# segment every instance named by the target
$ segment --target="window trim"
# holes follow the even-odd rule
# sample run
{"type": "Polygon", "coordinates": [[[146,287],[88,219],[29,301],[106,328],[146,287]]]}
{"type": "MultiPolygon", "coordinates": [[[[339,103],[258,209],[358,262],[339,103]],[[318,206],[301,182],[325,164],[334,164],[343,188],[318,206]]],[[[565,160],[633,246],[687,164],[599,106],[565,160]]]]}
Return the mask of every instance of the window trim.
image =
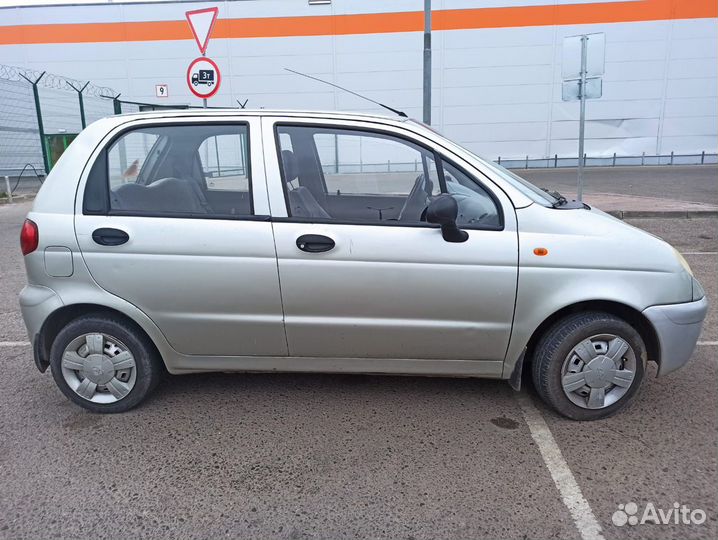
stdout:
{"type": "Polygon", "coordinates": [[[397,221],[380,221],[373,222],[358,220],[349,220],[337,221],[332,219],[318,218],[290,217],[272,217],[270,221],[280,223],[293,223],[316,224],[327,225],[325,224],[344,225],[378,226],[397,227],[419,228],[432,229],[439,229],[440,225],[426,222],[419,222],[409,223],[397,221]]]}
{"type": "Polygon", "coordinates": [[[236,221],[271,221],[271,215],[258,215],[254,213],[254,185],[252,177],[251,128],[249,121],[223,121],[191,122],[183,122],[151,123],[132,126],[122,129],[112,136],[103,147],[92,164],[83,190],[82,215],[166,218],[202,219],[236,221]],[[247,157],[248,189],[250,208],[250,214],[246,215],[177,213],[173,214],[155,212],[124,210],[113,210],[110,205],[109,168],[108,151],[120,138],[131,132],[144,129],[182,127],[197,127],[201,128],[211,126],[225,126],[230,127],[245,126],[247,135],[247,144],[246,153],[247,157]],[[96,184],[100,185],[100,194],[104,196],[104,207],[98,211],[87,209],[88,191],[96,184]],[[101,165],[104,160],[104,166],[101,172],[96,169],[97,164],[101,165]]]}
{"type": "MultiPolygon", "coordinates": [[[[458,165],[454,160],[447,157],[437,149],[431,147],[404,134],[399,134],[381,128],[350,126],[334,123],[325,123],[278,121],[273,126],[276,157],[279,168],[286,209],[287,217],[272,217],[271,221],[284,222],[351,225],[386,226],[395,227],[399,226],[417,228],[437,228],[438,225],[423,222],[411,223],[402,223],[397,221],[371,222],[359,220],[339,220],[332,218],[306,218],[291,216],[288,193],[281,156],[281,147],[279,139],[279,127],[303,127],[325,129],[334,128],[347,131],[369,131],[408,142],[422,149],[433,157],[437,165],[437,171],[442,195],[447,192],[443,166],[445,161],[460,171],[482,188],[495,204],[498,212],[499,226],[461,226],[461,230],[497,231],[504,231],[506,226],[503,206],[496,195],[472,174],[468,173],[464,167],[458,165]]],[[[316,152],[316,143],[314,142],[315,154],[316,152]]]]}
{"type": "Polygon", "coordinates": [[[198,214],[183,212],[169,213],[140,212],[121,210],[115,210],[107,216],[127,217],[158,218],[187,219],[229,220],[232,221],[272,221],[272,217],[268,215],[249,215],[243,216],[220,214],[198,214]]]}

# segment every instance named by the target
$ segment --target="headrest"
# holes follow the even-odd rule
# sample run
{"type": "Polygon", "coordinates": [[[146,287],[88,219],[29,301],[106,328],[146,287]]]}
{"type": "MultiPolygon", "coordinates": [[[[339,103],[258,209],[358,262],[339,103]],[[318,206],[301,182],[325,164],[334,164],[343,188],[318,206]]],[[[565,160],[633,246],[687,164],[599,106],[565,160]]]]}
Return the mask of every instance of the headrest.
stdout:
{"type": "Polygon", "coordinates": [[[123,184],[111,189],[112,208],[120,210],[178,213],[207,213],[206,201],[198,185],[194,181],[190,180],[170,177],[158,180],[147,186],[134,183],[123,184]]]}
{"type": "Polygon", "coordinates": [[[281,153],[283,167],[284,171],[285,181],[290,182],[298,177],[298,168],[296,158],[293,152],[289,150],[282,150],[281,153]]]}

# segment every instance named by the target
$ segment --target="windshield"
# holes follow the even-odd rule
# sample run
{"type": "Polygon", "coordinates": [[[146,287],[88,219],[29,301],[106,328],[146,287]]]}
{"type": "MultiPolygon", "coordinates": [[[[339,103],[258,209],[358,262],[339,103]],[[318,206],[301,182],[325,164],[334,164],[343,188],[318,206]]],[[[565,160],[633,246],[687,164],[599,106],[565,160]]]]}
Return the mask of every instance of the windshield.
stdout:
{"type": "Polygon", "coordinates": [[[545,206],[551,206],[557,203],[558,199],[526,180],[500,165],[487,159],[481,157],[462,146],[448,139],[434,128],[422,122],[414,120],[411,121],[429,130],[462,149],[509,183],[515,188],[535,202],[545,206]]]}
{"type": "Polygon", "coordinates": [[[490,168],[517,189],[539,204],[552,205],[557,202],[556,198],[533,184],[500,165],[496,163],[472,154],[485,165],[490,168]]]}

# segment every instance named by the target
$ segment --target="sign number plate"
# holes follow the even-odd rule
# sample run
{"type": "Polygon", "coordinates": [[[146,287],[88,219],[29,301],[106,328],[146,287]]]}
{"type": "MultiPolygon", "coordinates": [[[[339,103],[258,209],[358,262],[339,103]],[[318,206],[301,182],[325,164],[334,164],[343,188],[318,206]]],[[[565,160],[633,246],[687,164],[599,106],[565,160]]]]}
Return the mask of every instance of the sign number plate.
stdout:
{"type": "Polygon", "coordinates": [[[168,85],[166,84],[157,84],[156,86],[155,84],[156,97],[159,98],[164,98],[168,97],[168,85]]]}

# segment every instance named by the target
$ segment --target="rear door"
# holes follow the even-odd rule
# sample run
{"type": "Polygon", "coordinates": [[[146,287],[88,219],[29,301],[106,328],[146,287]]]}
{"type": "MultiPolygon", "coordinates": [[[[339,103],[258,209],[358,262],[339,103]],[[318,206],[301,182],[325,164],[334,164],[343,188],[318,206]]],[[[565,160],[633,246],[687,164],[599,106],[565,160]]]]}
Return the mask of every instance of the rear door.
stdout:
{"type": "Polygon", "coordinates": [[[291,356],[312,357],[479,360],[488,362],[486,373],[499,374],[510,335],[517,282],[517,238],[515,214],[508,198],[496,188],[491,189],[455,163],[450,163],[419,139],[395,128],[361,123],[267,118],[263,127],[265,155],[289,351],[291,356]],[[422,220],[429,199],[443,190],[460,199],[460,226],[469,231],[469,240],[459,244],[444,241],[439,230],[422,220]]]}
{"type": "Polygon", "coordinates": [[[153,320],[178,352],[190,355],[262,355],[281,356],[287,354],[277,268],[262,159],[259,120],[251,117],[241,120],[138,123],[116,135],[97,156],[77,203],[75,222],[77,238],[90,273],[101,287],[137,306],[153,320]]]}

